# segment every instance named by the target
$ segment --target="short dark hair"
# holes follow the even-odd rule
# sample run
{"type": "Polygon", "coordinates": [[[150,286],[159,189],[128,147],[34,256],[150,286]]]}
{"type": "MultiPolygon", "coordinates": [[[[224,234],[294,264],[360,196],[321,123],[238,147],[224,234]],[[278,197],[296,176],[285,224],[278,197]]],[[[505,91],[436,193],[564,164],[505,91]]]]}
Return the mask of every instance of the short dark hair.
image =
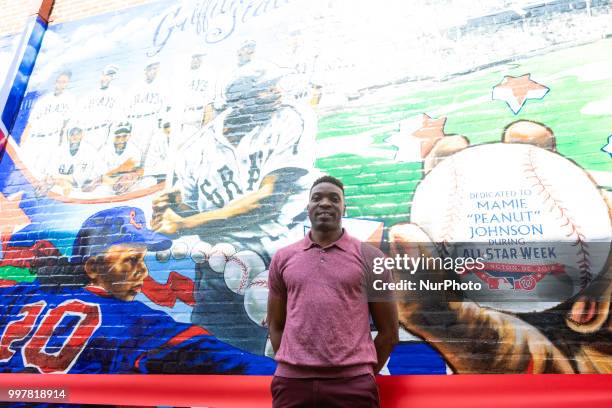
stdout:
{"type": "Polygon", "coordinates": [[[315,180],[311,187],[310,192],[317,185],[323,183],[330,183],[338,187],[342,190],[343,196],[344,194],[344,186],[342,182],[338,179],[332,176],[326,175],[315,180]]]}

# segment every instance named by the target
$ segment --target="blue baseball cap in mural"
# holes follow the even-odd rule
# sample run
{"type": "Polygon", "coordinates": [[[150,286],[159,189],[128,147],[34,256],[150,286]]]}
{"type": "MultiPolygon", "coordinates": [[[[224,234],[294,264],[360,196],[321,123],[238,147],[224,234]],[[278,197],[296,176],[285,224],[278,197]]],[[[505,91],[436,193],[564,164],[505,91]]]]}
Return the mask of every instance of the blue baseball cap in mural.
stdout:
{"type": "Polygon", "coordinates": [[[172,241],[165,236],[148,229],[143,211],[135,207],[122,206],[108,209],[96,213],[85,220],[78,233],[73,245],[73,262],[84,261],[89,257],[104,253],[110,247],[118,244],[143,246],[152,251],[161,251],[171,247],[172,241]]]}

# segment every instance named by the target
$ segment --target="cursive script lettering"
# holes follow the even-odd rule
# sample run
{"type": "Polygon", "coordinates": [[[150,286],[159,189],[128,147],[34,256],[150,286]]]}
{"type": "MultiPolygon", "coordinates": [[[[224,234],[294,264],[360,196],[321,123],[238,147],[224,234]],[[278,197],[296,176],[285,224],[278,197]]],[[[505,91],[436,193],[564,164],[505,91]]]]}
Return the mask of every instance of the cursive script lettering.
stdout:
{"type": "Polygon", "coordinates": [[[189,8],[178,6],[162,16],[154,33],[152,42],[153,50],[147,54],[152,57],[163,50],[174,33],[184,31],[189,29],[194,30],[196,34],[203,37],[205,43],[210,44],[218,43],[229,37],[236,29],[237,24],[243,24],[252,19],[261,16],[290,2],[292,0],[209,0],[196,3],[194,7],[189,8]]]}

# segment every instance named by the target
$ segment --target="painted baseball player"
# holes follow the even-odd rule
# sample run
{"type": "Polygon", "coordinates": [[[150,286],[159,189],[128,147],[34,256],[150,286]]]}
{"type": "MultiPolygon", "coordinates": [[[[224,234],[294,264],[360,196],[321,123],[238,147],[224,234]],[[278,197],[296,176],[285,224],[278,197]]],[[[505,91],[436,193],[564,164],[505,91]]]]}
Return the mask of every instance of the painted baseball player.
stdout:
{"type": "MultiPolygon", "coordinates": [[[[199,148],[191,148],[184,161],[176,164],[177,189],[154,200],[153,228],[168,233],[198,234],[208,243],[227,242],[239,249],[250,249],[261,255],[267,264],[273,252],[288,241],[299,239],[303,234],[301,223],[305,218],[303,203],[308,194],[309,180],[313,178],[315,124],[314,115],[305,108],[283,104],[277,78],[268,79],[264,76],[251,76],[238,79],[227,88],[227,110],[215,118],[207,132],[199,138],[199,148]]],[[[242,296],[228,289],[222,275],[213,271],[205,264],[201,264],[197,303],[192,320],[208,327],[220,338],[253,352],[262,353],[265,342],[265,330],[250,321],[244,310],[242,296]],[[221,316],[230,316],[235,323],[244,327],[240,333],[228,326],[221,316]]]]}
{"type": "Polygon", "coordinates": [[[56,258],[46,259],[37,270],[40,277],[33,283],[16,285],[0,289],[3,298],[12,300],[1,305],[0,326],[0,372],[64,373],[190,373],[213,374],[272,374],[275,363],[266,357],[251,355],[219,341],[203,328],[174,321],[169,315],[132,300],[141,289],[148,272],[144,259],[148,250],[160,250],[168,248],[172,242],[165,237],[147,229],[143,212],[135,207],[118,207],[101,211],[89,217],[83,224],[74,242],[70,262],[63,262],[56,258]],[[50,260],[55,260],[55,267],[49,267],[50,260]]]}
{"type": "Polygon", "coordinates": [[[282,70],[276,65],[260,58],[256,58],[256,42],[253,40],[246,40],[241,44],[236,53],[237,61],[237,66],[225,74],[221,73],[218,82],[219,86],[217,87],[215,99],[213,105],[217,112],[221,112],[228,102],[228,96],[226,92],[233,83],[242,78],[249,77],[280,76],[282,70]]]}
{"type": "Polygon", "coordinates": [[[132,139],[132,126],[130,122],[120,122],[112,126],[112,143],[105,148],[104,157],[104,173],[102,179],[103,184],[111,188],[115,194],[121,194],[126,192],[132,188],[143,175],[143,156],[142,152],[132,139]]]}
{"type": "Polygon", "coordinates": [[[298,30],[291,33],[289,39],[289,53],[282,65],[287,71],[282,80],[282,87],[288,98],[292,98],[296,100],[303,100],[315,106],[319,103],[321,96],[321,87],[318,83],[320,79],[315,78],[315,69],[318,55],[313,53],[312,50],[305,47],[302,41],[303,37],[302,32],[298,30]]]}
{"type": "Polygon", "coordinates": [[[215,84],[216,82],[210,69],[202,64],[204,54],[193,54],[191,60],[183,101],[184,105],[181,120],[181,133],[183,137],[188,138],[194,134],[201,128],[202,124],[209,122],[212,118],[213,114],[213,108],[212,104],[215,94],[215,84]]]}
{"type": "Polygon", "coordinates": [[[153,177],[157,181],[164,181],[167,173],[168,173],[168,160],[171,160],[170,156],[171,144],[175,142],[173,138],[177,137],[176,133],[173,129],[170,122],[164,122],[161,127],[162,133],[160,137],[156,137],[152,140],[145,158],[144,159],[144,175],[153,177]]]}
{"type": "Polygon", "coordinates": [[[67,89],[72,75],[71,71],[63,71],[56,78],[53,93],[49,93],[42,96],[35,102],[20,143],[24,155],[23,159],[29,169],[44,173],[48,163],[44,158],[62,142],[65,125],[67,121],[72,115],[75,105],[75,98],[67,89]]]}
{"type": "Polygon", "coordinates": [[[110,130],[110,125],[121,112],[121,101],[122,95],[118,88],[111,84],[118,72],[118,67],[109,63],[102,71],[99,88],[84,97],[82,103],[80,115],[82,118],[85,134],[85,141],[98,151],[102,150],[107,141],[110,130]]]}
{"type": "Polygon", "coordinates": [[[84,141],[84,132],[79,126],[67,126],[68,132],[67,142],[58,147],[55,154],[52,155],[50,159],[53,163],[50,167],[54,172],[48,175],[52,178],[54,185],[58,185],[63,191],[64,195],[69,195],[73,189],[86,191],[94,188],[97,184],[101,174],[102,174],[100,161],[97,158],[97,154],[96,150],[84,141]]]}
{"type": "Polygon", "coordinates": [[[145,156],[149,149],[151,143],[154,138],[162,137],[160,125],[160,119],[167,118],[170,109],[168,96],[168,92],[158,77],[159,70],[160,66],[160,62],[152,62],[145,67],[145,75],[144,82],[137,85],[130,91],[126,108],[127,117],[133,127],[134,143],[141,148],[145,156]]]}

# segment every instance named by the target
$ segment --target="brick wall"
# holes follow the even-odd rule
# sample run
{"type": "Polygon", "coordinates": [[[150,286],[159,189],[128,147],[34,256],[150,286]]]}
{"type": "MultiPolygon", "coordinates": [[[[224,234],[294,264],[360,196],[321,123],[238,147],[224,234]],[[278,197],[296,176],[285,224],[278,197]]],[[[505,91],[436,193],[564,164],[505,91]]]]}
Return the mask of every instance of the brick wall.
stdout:
{"type": "MultiPolygon", "coordinates": [[[[152,2],[154,0],[133,0],[125,1],[119,0],[109,1],[87,0],[58,0],[54,2],[50,23],[60,23],[71,21],[112,11],[116,11],[135,6],[152,2]]],[[[0,27],[0,36],[20,32],[23,27],[26,18],[37,13],[42,2],[41,0],[0,0],[0,8],[3,18],[0,27]]]]}
{"type": "MultiPolygon", "coordinates": [[[[0,299],[18,299],[5,305],[9,317],[27,312],[42,336],[55,337],[42,324],[67,314],[60,337],[75,327],[87,341],[50,358],[16,319],[0,320],[0,334],[8,324],[26,334],[13,345],[27,349],[23,356],[0,355],[3,371],[89,372],[239,372],[269,374],[272,354],[265,329],[267,273],[271,255],[281,246],[304,235],[303,208],[311,181],[320,171],[341,178],[346,186],[347,217],[343,222],[349,233],[383,248],[418,252],[413,243],[431,239],[440,243],[476,240],[486,243],[482,251],[460,244],[455,248],[462,256],[486,254],[498,270],[460,276],[461,284],[480,283],[485,297],[470,294],[464,303],[420,302],[402,306],[400,342],[384,372],[392,374],[441,373],[605,372],[609,364],[609,287],[591,283],[599,276],[612,273],[606,261],[611,221],[604,198],[612,190],[610,72],[612,57],[609,20],[612,6],[608,1],[564,1],[529,5],[503,0],[487,3],[487,10],[454,1],[441,0],[410,7],[406,1],[329,3],[317,8],[307,1],[107,2],[57,1],[10,143],[0,163],[0,231],[3,241],[0,263],[0,299]],[[74,245],[94,225],[102,228],[88,241],[105,243],[119,225],[136,232],[152,227],[172,241],[129,257],[120,275],[115,263],[129,251],[108,252],[94,264],[87,245],[74,245]],[[156,203],[173,200],[163,195],[171,183],[180,190],[183,203],[160,212],[156,203]],[[517,259],[529,240],[543,243],[545,257],[517,259]],[[228,364],[219,361],[201,327],[223,342],[228,364]],[[569,258],[553,245],[570,236],[582,259],[569,258]],[[261,181],[268,172],[274,172],[274,189],[261,181]],[[588,293],[588,303],[575,303],[571,296],[588,293]],[[247,137],[252,141],[233,150],[232,143],[247,137]],[[82,329],[76,315],[89,318],[82,329]]],[[[49,347],[62,348],[56,338],[49,347]]]]}
{"type": "Polygon", "coordinates": [[[41,2],[40,0],[0,0],[0,11],[2,14],[2,21],[0,25],[0,36],[17,33],[21,31],[28,17],[37,13],[41,2]]]}
{"type": "Polygon", "coordinates": [[[112,11],[116,11],[152,2],[154,0],[111,0],[107,1],[91,0],[56,0],[54,6],[51,16],[51,22],[55,24],[76,20],[105,13],[112,11]]]}

